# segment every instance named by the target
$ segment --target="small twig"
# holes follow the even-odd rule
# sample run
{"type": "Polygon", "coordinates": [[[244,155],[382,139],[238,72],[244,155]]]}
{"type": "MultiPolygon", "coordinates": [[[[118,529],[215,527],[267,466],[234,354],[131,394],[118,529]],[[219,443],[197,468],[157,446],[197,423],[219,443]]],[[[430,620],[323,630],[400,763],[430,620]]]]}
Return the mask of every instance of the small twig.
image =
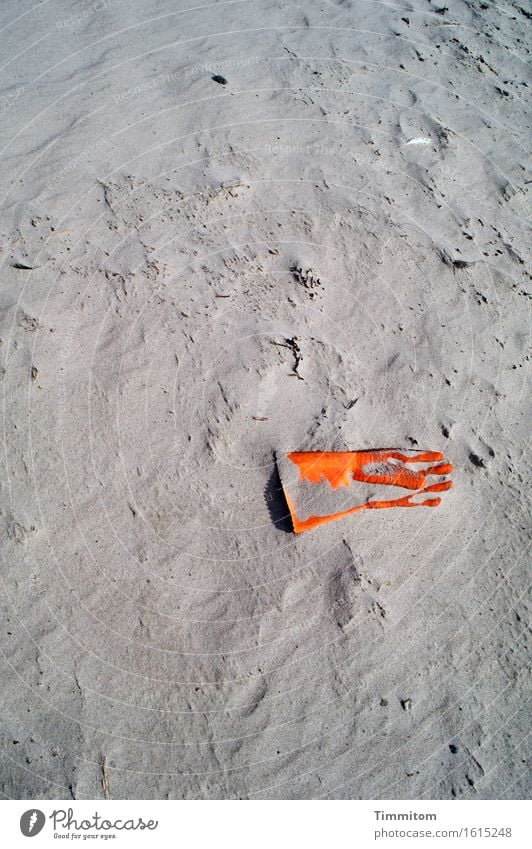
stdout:
{"type": "Polygon", "coordinates": [[[109,775],[109,771],[107,758],[108,757],[104,756],[101,763],[102,777],[102,786],[105,799],[109,800],[111,797],[110,790],[109,775]]]}
{"type": "Polygon", "coordinates": [[[299,365],[303,358],[298,342],[298,338],[295,336],[290,339],[286,338],[284,344],[271,339],[271,343],[279,347],[283,347],[287,348],[292,352],[295,361],[292,372],[292,375],[297,377],[300,381],[305,379],[299,374],[298,369],[299,365]]]}

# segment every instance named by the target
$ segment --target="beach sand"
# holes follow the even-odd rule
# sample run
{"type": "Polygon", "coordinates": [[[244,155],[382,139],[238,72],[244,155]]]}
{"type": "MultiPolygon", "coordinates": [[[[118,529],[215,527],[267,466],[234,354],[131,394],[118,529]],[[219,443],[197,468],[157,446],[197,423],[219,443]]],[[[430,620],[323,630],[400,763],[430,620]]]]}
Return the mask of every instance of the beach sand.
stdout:
{"type": "Polygon", "coordinates": [[[530,793],[527,746],[530,497],[528,372],[530,359],[529,171],[530,6],[525,2],[311,2],[299,5],[253,0],[194,4],[167,0],[32,3],[7,0],[2,4],[2,272],[0,331],[3,437],[0,501],[2,533],[2,793],[5,798],[446,799],[524,798],[530,793]],[[453,465],[453,487],[434,510],[368,510],[297,536],[291,531],[275,465],[275,452],[363,450],[392,447],[441,451],[453,465]]]}

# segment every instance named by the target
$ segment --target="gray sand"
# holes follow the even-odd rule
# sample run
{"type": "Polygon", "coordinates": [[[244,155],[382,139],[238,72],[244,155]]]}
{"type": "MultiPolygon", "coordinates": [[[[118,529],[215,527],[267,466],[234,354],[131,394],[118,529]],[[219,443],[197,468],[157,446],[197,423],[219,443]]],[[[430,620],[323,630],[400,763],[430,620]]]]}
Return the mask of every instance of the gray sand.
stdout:
{"type": "Polygon", "coordinates": [[[298,6],[271,0],[214,3],[189,11],[182,0],[44,2],[5,0],[2,5],[2,272],[0,338],[4,438],[0,504],[2,529],[2,792],[4,797],[57,798],[114,798],[521,798],[530,794],[527,768],[529,468],[526,464],[530,300],[529,249],[530,176],[527,171],[530,5],[522,2],[313,2],[298,6]],[[392,446],[441,450],[454,465],[454,486],[437,509],[368,511],[297,537],[289,531],[274,462],[276,450],[362,450],[392,446]]]}

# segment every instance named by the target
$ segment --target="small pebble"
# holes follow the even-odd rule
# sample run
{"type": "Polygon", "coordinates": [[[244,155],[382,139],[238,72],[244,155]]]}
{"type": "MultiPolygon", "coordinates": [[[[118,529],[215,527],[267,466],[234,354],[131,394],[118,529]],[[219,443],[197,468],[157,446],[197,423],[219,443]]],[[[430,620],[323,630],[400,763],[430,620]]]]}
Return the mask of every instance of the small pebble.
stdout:
{"type": "Polygon", "coordinates": [[[212,75],[212,80],[221,85],[227,85],[227,79],[221,75],[214,75],[213,77],[212,75]]]}
{"type": "Polygon", "coordinates": [[[473,452],[472,451],[469,455],[469,459],[471,463],[477,467],[481,468],[485,468],[485,464],[482,458],[481,458],[473,452]]]}
{"type": "Polygon", "coordinates": [[[412,701],[409,697],[405,699],[401,699],[401,705],[403,709],[403,710],[408,711],[411,709],[412,705],[412,701]]]}
{"type": "Polygon", "coordinates": [[[458,747],[454,744],[449,744],[450,753],[455,754],[458,752],[458,747]]]}

